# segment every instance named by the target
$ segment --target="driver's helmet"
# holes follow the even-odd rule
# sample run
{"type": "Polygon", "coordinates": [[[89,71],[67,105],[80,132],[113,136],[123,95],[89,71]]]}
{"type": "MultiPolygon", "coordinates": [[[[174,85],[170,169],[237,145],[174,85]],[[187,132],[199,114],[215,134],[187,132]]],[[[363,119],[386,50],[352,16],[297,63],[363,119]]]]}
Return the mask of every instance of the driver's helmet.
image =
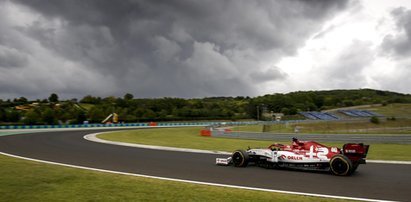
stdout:
{"type": "Polygon", "coordinates": [[[293,149],[298,149],[299,147],[299,140],[297,138],[293,137],[292,140],[292,145],[293,149]]]}

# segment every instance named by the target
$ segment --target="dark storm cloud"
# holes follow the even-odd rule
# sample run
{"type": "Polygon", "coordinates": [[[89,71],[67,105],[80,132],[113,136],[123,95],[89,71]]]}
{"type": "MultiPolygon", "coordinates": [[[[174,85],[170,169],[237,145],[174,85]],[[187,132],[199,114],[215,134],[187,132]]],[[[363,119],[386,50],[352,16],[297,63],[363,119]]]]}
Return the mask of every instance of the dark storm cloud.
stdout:
{"type": "Polygon", "coordinates": [[[288,75],[279,68],[275,66],[265,71],[261,71],[252,73],[250,76],[254,81],[259,82],[263,82],[277,80],[281,80],[287,77],[288,75]]]}
{"type": "Polygon", "coordinates": [[[8,49],[4,47],[5,48],[0,48],[0,68],[6,68],[17,67],[21,67],[26,65],[28,61],[26,56],[17,50],[15,49],[8,49]]]}
{"type": "Polygon", "coordinates": [[[388,53],[395,57],[399,57],[401,58],[411,56],[411,10],[401,7],[394,9],[391,13],[392,17],[395,19],[398,32],[394,35],[390,34],[385,37],[382,45],[383,51],[388,53]]]}
{"type": "Polygon", "coordinates": [[[380,75],[376,76],[376,80],[380,81],[380,85],[385,87],[389,89],[395,89],[401,92],[409,92],[410,81],[411,71],[411,62],[409,59],[411,55],[411,10],[407,9],[403,7],[399,7],[391,11],[391,17],[395,20],[396,28],[395,33],[387,35],[384,39],[381,45],[380,50],[384,55],[387,55],[397,62],[394,67],[396,69],[389,75],[380,75]]]}
{"type": "MultiPolygon", "coordinates": [[[[0,49],[0,58],[7,54],[16,56],[3,66],[21,66],[30,71],[34,69],[41,71],[40,65],[56,68],[60,61],[63,64],[58,71],[59,77],[48,87],[40,89],[66,93],[72,95],[83,96],[87,93],[105,96],[112,94],[119,95],[130,92],[139,97],[159,97],[164,96],[197,97],[227,95],[258,95],[258,85],[263,82],[283,79],[286,75],[277,68],[269,68],[282,57],[295,54],[297,49],[303,45],[306,39],[321,28],[323,22],[347,7],[348,2],[340,0],[332,1],[328,0],[306,1],[208,1],[174,0],[160,1],[127,0],[117,1],[100,0],[88,1],[65,0],[57,1],[36,0],[24,1],[14,1],[41,15],[26,26],[7,26],[16,32],[39,43],[48,54],[52,53],[50,61],[39,61],[35,52],[32,57],[34,62],[27,64],[24,56],[18,54],[20,49],[14,44],[7,45],[8,49],[0,49]],[[15,48],[17,52],[9,51],[15,48]]],[[[45,74],[49,77],[55,76],[52,71],[45,74]]],[[[12,80],[10,86],[8,91],[12,91],[12,80]]]]}

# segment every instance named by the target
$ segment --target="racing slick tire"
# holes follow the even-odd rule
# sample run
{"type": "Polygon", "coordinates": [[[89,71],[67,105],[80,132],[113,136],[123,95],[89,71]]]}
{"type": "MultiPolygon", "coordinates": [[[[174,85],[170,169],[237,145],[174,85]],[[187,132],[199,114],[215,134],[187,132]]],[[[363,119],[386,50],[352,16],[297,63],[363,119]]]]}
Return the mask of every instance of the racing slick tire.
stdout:
{"type": "Polygon", "coordinates": [[[232,160],[235,167],[246,167],[248,165],[249,161],[249,156],[247,152],[243,150],[236,150],[232,155],[232,160]]]}
{"type": "Polygon", "coordinates": [[[336,155],[332,157],[330,161],[330,169],[333,174],[341,176],[347,176],[352,174],[355,170],[351,161],[349,158],[343,155],[336,155]]]}

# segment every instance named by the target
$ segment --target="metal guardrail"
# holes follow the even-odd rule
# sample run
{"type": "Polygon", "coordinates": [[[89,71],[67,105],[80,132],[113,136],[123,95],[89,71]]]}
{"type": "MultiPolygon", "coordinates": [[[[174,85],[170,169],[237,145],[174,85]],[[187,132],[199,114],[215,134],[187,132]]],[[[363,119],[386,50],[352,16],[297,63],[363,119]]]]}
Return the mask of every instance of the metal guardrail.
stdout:
{"type": "Polygon", "coordinates": [[[210,132],[212,137],[227,138],[239,139],[252,140],[258,140],[281,141],[291,141],[292,137],[296,137],[302,140],[309,140],[323,142],[361,142],[369,144],[370,143],[377,143],[400,144],[411,144],[411,136],[407,135],[395,134],[397,135],[389,134],[343,134],[310,134],[288,133],[280,133],[258,132],[245,132],[233,131],[217,129],[210,132]]]}
{"type": "MultiPolygon", "coordinates": [[[[231,122],[222,121],[206,122],[155,122],[155,126],[164,126],[162,127],[171,126],[220,126],[225,125],[230,126],[247,125],[264,124],[268,125],[277,124],[291,123],[308,122],[322,122],[325,120],[288,120],[286,121],[253,121],[231,122]]],[[[55,129],[62,128],[99,128],[122,127],[144,127],[153,126],[149,123],[123,123],[119,124],[75,124],[53,125],[10,125],[0,126],[0,130],[3,129],[50,129],[57,128],[55,129]]],[[[334,120],[337,121],[343,121],[341,120],[334,120]]]]}
{"type": "Polygon", "coordinates": [[[152,123],[154,122],[150,123],[134,123],[112,124],[78,124],[56,125],[12,125],[0,126],[0,130],[3,129],[51,129],[56,128],[54,129],[65,128],[99,128],[122,127],[139,127],[160,126],[164,127],[171,126],[200,126],[223,125],[243,125],[256,124],[260,122],[177,122],[171,123],[167,122],[161,123],[163,122],[158,122],[152,123]]]}
{"type": "Polygon", "coordinates": [[[60,128],[94,128],[105,127],[109,127],[134,126],[147,126],[150,124],[146,123],[137,123],[135,124],[80,124],[60,125],[12,125],[0,126],[0,129],[41,129],[60,128]]]}

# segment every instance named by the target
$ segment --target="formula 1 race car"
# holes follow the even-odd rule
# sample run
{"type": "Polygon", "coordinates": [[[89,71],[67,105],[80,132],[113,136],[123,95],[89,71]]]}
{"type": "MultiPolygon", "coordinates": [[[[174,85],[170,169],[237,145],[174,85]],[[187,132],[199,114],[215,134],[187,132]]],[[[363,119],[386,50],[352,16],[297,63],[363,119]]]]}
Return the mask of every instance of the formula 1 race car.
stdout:
{"type": "Polygon", "coordinates": [[[231,157],[227,158],[216,158],[216,165],[229,165],[233,164],[236,167],[245,167],[249,164],[253,164],[259,166],[269,168],[287,168],[303,170],[322,171],[329,171],[336,175],[345,176],[351,175],[358,168],[359,164],[365,164],[369,146],[361,143],[345,143],[342,149],[335,147],[329,147],[313,141],[300,141],[296,138],[293,138],[292,145],[273,144],[265,149],[258,149],[238,150],[234,151],[231,157]]]}

